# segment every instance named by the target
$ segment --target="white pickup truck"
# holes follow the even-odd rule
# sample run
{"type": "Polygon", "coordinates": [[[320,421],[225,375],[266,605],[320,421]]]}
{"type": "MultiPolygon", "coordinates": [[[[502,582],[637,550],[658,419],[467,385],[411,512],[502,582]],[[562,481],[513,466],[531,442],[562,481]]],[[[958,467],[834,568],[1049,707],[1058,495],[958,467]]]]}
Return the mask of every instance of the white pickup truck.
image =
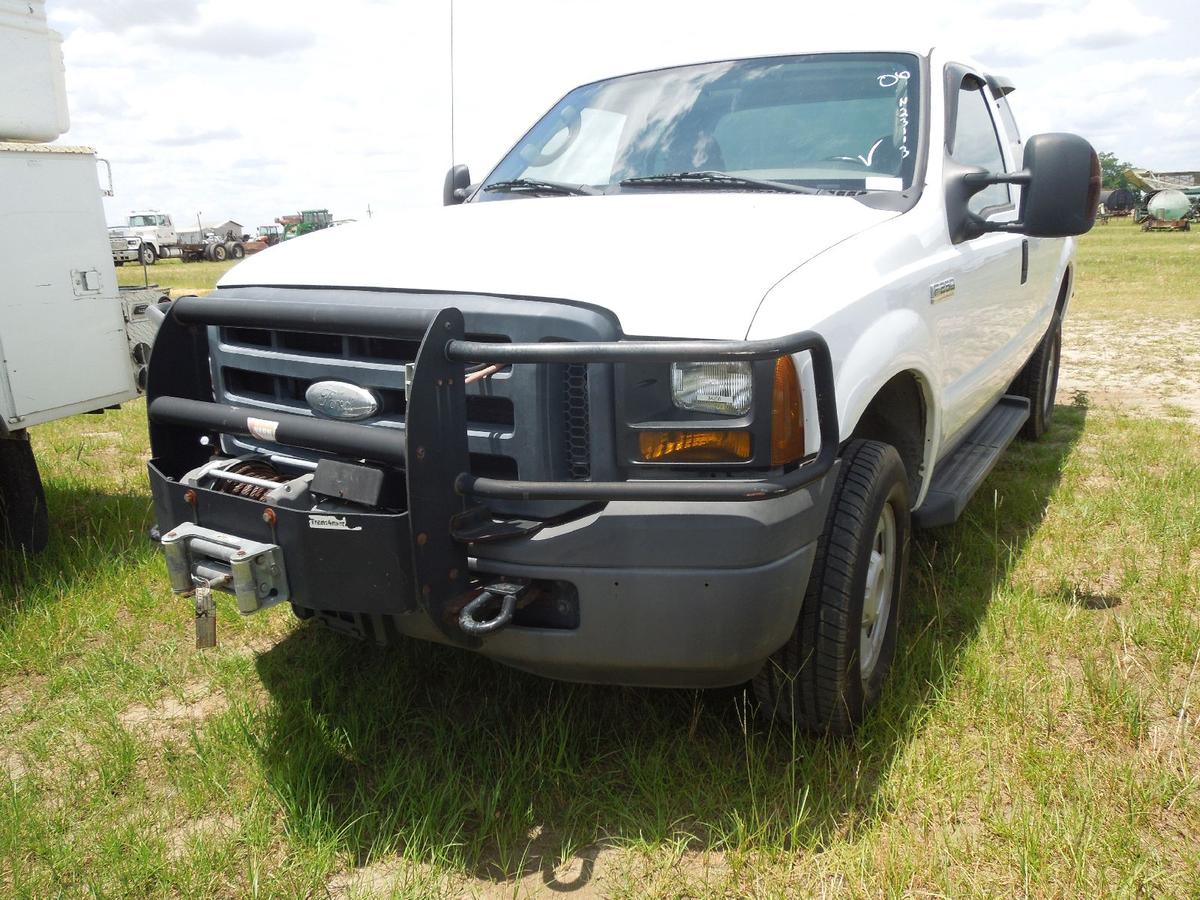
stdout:
{"type": "Polygon", "coordinates": [[[1100,181],[1096,155],[1084,139],[1062,133],[1021,138],[1006,100],[1011,84],[962,57],[935,50],[801,55],[723,61],[626,75],[575,88],[540,119],[480,184],[459,166],[447,174],[445,209],[329,230],[268,250],[230,271],[210,298],[177,300],[160,331],[150,371],[151,483],[173,588],[197,594],[199,619],[210,617],[208,587],[231,591],[245,613],[289,600],[298,615],[380,642],[399,634],[469,647],[510,665],[566,680],[699,688],[753,681],[765,711],[813,730],[848,731],[871,705],[893,660],[911,527],[951,524],[1012,437],[1040,437],[1053,414],[1062,320],[1072,291],[1072,237],[1092,227],[1100,181]]]}

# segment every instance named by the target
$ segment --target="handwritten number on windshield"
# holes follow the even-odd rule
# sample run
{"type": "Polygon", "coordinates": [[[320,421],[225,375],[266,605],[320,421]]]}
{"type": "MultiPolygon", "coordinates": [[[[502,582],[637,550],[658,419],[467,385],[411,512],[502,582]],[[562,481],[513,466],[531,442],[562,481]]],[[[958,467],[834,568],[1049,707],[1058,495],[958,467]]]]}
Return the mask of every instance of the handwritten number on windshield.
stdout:
{"type": "Polygon", "coordinates": [[[902,81],[907,81],[911,76],[910,72],[906,70],[878,76],[878,82],[879,86],[885,88],[897,86],[902,81]]]}

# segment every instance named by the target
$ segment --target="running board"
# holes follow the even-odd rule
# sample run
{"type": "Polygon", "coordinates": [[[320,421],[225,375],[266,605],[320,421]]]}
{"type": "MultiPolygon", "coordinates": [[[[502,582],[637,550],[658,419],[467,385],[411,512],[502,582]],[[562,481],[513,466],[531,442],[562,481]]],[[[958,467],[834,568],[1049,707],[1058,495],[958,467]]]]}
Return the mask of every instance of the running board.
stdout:
{"type": "Polygon", "coordinates": [[[1030,400],[1006,394],[972,431],[961,445],[937,465],[932,483],[920,507],[911,514],[914,526],[925,528],[948,525],[955,522],[1005,450],[1024,425],[1030,414],[1030,400]]]}

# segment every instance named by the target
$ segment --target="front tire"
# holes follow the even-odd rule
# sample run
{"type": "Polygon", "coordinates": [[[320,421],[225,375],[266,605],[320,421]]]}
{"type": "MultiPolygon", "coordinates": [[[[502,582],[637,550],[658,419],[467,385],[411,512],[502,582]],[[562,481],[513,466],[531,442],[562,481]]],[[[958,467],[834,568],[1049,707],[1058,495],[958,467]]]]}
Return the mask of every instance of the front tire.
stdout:
{"type": "Polygon", "coordinates": [[[1030,400],[1030,415],[1019,435],[1024,439],[1031,441],[1039,439],[1048,429],[1052,420],[1058,383],[1061,357],[1061,316],[1056,312],[1048,330],[1032,356],[1013,384],[1012,393],[1030,400]]]}
{"type": "Polygon", "coordinates": [[[907,472],[896,450],[889,445],[873,441],[855,440],[843,452],[824,531],[820,537],[798,623],[789,641],[769,659],[753,683],[762,712],[808,732],[845,734],[851,732],[877,700],[895,654],[897,627],[907,566],[910,520],[907,472]]]}
{"type": "Polygon", "coordinates": [[[154,265],[157,259],[157,255],[153,246],[149,244],[143,244],[139,252],[140,259],[141,263],[147,266],[154,265]]]}

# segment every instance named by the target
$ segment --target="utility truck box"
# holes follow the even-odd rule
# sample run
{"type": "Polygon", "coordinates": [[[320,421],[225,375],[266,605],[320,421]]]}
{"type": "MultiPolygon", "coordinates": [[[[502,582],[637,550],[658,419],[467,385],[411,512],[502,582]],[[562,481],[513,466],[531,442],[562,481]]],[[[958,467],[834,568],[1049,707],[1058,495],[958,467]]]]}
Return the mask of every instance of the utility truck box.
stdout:
{"type": "Polygon", "coordinates": [[[57,145],[0,143],[0,247],[22,248],[20,253],[6,253],[0,275],[4,301],[0,305],[0,336],[5,364],[0,371],[0,411],[5,429],[24,428],[70,414],[99,409],[137,395],[102,206],[94,152],[89,148],[57,145]]]}
{"type": "Polygon", "coordinates": [[[92,148],[44,143],[59,138],[68,126],[60,37],[47,27],[42,0],[0,0],[0,441],[0,548],[36,551],[47,542],[49,525],[44,495],[27,428],[72,414],[102,410],[138,396],[144,382],[154,326],[147,314],[163,296],[159,290],[121,291],[116,283],[113,252],[105,222],[97,158],[92,148]]]}
{"type": "Polygon", "coordinates": [[[0,137],[20,141],[52,141],[68,131],[69,119],[66,97],[61,36],[47,26],[44,0],[0,0],[0,137]]]}

